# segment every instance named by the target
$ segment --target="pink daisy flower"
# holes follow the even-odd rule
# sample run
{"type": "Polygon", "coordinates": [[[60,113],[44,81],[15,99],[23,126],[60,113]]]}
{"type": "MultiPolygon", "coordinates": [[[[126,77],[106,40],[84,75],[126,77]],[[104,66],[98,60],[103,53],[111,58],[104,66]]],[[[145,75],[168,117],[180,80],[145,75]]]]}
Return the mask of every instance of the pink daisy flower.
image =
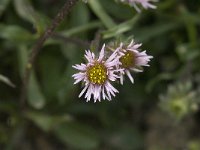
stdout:
{"type": "Polygon", "coordinates": [[[94,102],[99,101],[103,98],[104,100],[106,99],[111,100],[111,96],[115,96],[115,93],[118,93],[118,90],[112,86],[110,82],[115,80],[120,77],[117,74],[119,70],[116,69],[116,66],[120,64],[119,59],[119,57],[117,53],[117,50],[114,52],[112,54],[107,60],[104,55],[105,51],[105,44],[104,44],[101,50],[98,58],[96,58],[94,53],[89,50],[85,51],[85,55],[84,55],[88,63],[84,64],[82,62],[79,66],[78,64],[73,66],[72,67],[80,71],[72,76],[75,80],[74,84],[76,84],[82,81],[84,83],[84,87],[79,96],[80,98],[85,92],[85,99],[86,97],[88,103],[93,96],[94,102]]]}
{"type": "MultiPolygon", "coordinates": [[[[134,79],[131,74],[130,71],[138,72],[142,72],[143,71],[142,66],[149,66],[148,63],[148,62],[154,57],[146,54],[146,50],[141,52],[139,51],[139,47],[143,44],[137,44],[132,40],[130,44],[127,46],[123,45],[123,43],[121,43],[119,48],[118,55],[120,55],[120,59],[119,60],[121,63],[122,64],[117,67],[124,69],[125,74],[127,75],[132,83],[134,83],[134,79]]],[[[123,84],[124,78],[124,74],[122,73],[124,72],[120,73],[120,83],[123,84]]]]}
{"type": "Polygon", "coordinates": [[[152,9],[156,9],[156,6],[150,3],[152,2],[156,2],[158,0],[121,0],[121,2],[127,3],[131,6],[133,6],[136,10],[137,12],[141,12],[140,8],[137,6],[138,4],[142,5],[143,8],[147,9],[151,8],[152,9]]]}

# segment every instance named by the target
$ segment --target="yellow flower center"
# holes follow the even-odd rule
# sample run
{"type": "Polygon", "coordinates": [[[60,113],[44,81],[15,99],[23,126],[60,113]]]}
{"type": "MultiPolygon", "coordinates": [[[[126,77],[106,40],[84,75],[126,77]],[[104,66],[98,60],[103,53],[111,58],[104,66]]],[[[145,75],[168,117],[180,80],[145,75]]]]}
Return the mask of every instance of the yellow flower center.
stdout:
{"type": "Polygon", "coordinates": [[[125,68],[129,68],[134,66],[135,64],[135,56],[134,52],[128,51],[124,54],[126,55],[124,55],[119,59],[122,64],[122,67],[125,68]]]}
{"type": "Polygon", "coordinates": [[[93,83],[94,84],[100,84],[98,85],[104,84],[105,80],[106,82],[107,76],[107,70],[105,66],[103,64],[99,63],[95,63],[94,65],[88,68],[87,73],[87,74],[89,81],[93,83]]]}

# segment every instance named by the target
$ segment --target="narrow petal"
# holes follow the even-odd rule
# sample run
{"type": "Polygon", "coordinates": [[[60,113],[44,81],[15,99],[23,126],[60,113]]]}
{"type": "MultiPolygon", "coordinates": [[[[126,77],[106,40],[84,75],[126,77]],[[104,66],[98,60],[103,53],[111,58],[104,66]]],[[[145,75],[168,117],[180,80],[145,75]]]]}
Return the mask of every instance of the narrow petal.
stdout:
{"type": "Polygon", "coordinates": [[[125,75],[121,74],[120,77],[120,84],[123,85],[123,80],[124,80],[123,76],[125,75]]]}
{"type": "Polygon", "coordinates": [[[105,84],[105,86],[106,92],[108,96],[108,100],[111,100],[111,96],[109,88],[107,84],[105,84]]]}
{"type": "Polygon", "coordinates": [[[106,61],[106,63],[108,63],[114,59],[116,58],[117,54],[116,52],[118,51],[114,51],[111,55],[106,61]]]}
{"type": "Polygon", "coordinates": [[[118,93],[118,90],[112,86],[108,81],[107,83],[110,89],[116,93],[118,93]]]}
{"type": "Polygon", "coordinates": [[[102,91],[102,96],[105,101],[106,96],[107,97],[105,93],[105,88],[103,86],[102,91]]]}
{"type": "MultiPolygon", "coordinates": [[[[118,91],[117,89],[113,87],[110,81],[114,81],[118,78],[120,78],[119,73],[121,73],[123,69],[122,69],[118,67],[121,63],[119,61],[120,56],[118,56],[119,48],[114,52],[112,53],[108,59],[107,60],[105,56],[104,58],[105,49],[105,45],[104,43],[100,52],[98,59],[96,59],[94,53],[89,50],[85,50],[85,57],[88,62],[85,64],[81,63],[81,65],[77,64],[73,66],[72,67],[78,70],[79,70],[79,72],[71,76],[75,79],[74,85],[82,81],[84,85],[84,87],[81,91],[79,95],[80,98],[83,94],[86,99],[86,102],[89,102],[92,98],[94,102],[101,101],[101,99],[106,99],[111,100],[112,98],[118,91]],[[105,78],[105,82],[104,80],[101,84],[98,84],[94,82],[92,82],[90,77],[87,76],[92,75],[88,73],[88,68],[95,67],[96,64],[100,65],[98,64],[104,65],[106,70],[105,70],[104,74],[108,75],[108,78],[105,78]]],[[[98,78],[103,79],[98,77],[102,74],[96,74],[94,70],[94,74],[92,74],[97,80],[98,82],[98,78]]]]}
{"type": "Polygon", "coordinates": [[[134,80],[131,74],[130,75],[130,71],[127,70],[125,71],[131,82],[134,83],[134,80]]]}
{"type": "Polygon", "coordinates": [[[135,68],[131,68],[129,69],[135,72],[143,72],[143,70],[141,69],[135,68]]]}
{"type": "Polygon", "coordinates": [[[92,84],[90,84],[87,91],[85,95],[85,98],[87,98],[87,102],[90,101],[92,94],[93,88],[92,84]]]}
{"type": "Polygon", "coordinates": [[[105,44],[104,44],[100,52],[99,56],[98,61],[102,61],[102,60],[104,57],[105,48],[105,44]]]}
{"type": "Polygon", "coordinates": [[[81,92],[78,97],[80,98],[86,90],[88,87],[88,85],[85,85],[85,86],[81,92]]]}
{"type": "Polygon", "coordinates": [[[93,62],[95,58],[95,57],[94,53],[89,50],[87,51],[86,49],[85,54],[86,55],[84,55],[88,62],[93,62]]]}
{"type": "Polygon", "coordinates": [[[86,69],[86,65],[85,64],[77,65],[79,64],[71,66],[76,69],[81,71],[85,71],[86,69]]]}
{"type": "Polygon", "coordinates": [[[85,76],[85,74],[83,73],[79,73],[75,74],[72,76],[75,80],[74,84],[76,84],[84,80],[85,76]]]}

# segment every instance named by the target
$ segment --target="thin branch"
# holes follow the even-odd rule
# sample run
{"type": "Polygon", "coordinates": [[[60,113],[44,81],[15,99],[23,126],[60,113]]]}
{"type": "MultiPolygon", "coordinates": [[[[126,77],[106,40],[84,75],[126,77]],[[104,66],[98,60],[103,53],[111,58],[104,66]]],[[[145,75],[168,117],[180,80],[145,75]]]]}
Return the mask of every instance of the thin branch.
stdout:
{"type": "Polygon", "coordinates": [[[83,47],[88,48],[90,47],[90,42],[88,41],[84,41],[80,39],[77,38],[67,37],[57,33],[54,33],[52,36],[52,38],[59,39],[65,42],[70,42],[83,47]]]}
{"type": "Polygon", "coordinates": [[[75,5],[78,0],[66,0],[65,4],[64,5],[60,10],[56,16],[53,20],[51,24],[46,30],[40,37],[37,41],[32,50],[26,67],[24,76],[22,80],[22,86],[20,98],[20,106],[24,109],[26,104],[26,100],[28,88],[29,80],[34,63],[38,54],[44,43],[52,34],[58,25],[64,20],[65,16],[67,16],[71,10],[74,5],[75,5]]]}

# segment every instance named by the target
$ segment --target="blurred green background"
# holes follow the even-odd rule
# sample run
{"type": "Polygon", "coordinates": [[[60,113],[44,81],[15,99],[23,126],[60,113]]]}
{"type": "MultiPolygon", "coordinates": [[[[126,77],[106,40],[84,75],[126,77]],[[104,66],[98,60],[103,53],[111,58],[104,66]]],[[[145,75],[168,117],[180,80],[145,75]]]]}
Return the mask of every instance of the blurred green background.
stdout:
{"type": "Polygon", "coordinates": [[[139,15],[133,8],[113,0],[91,0],[86,4],[79,1],[70,13],[56,30],[53,36],[46,41],[39,54],[30,79],[26,109],[22,111],[20,104],[20,94],[25,66],[32,47],[65,2],[65,0],[0,0],[0,125],[0,150],[77,150],[81,149],[104,150],[200,150],[200,113],[199,109],[200,87],[200,0],[161,0],[155,3],[157,10],[144,10],[139,15]],[[143,43],[142,49],[147,50],[147,54],[154,56],[148,68],[142,73],[134,74],[135,84],[131,84],[128,78],[123,86],[115,85],[121,92],[111,101],[105,101],[95,103],[91,101],[86,103],[84,98],[77,98],[82,86],[73,84],[72,74],[76,72],[71,66],[83,62],[84,49],[90,49],[90,44],[95,38],[97,34],[101,37],[100,42],[95,45],[112,42],[117,39],[125,41],[133,37],[138,42],[143,43]]]}

